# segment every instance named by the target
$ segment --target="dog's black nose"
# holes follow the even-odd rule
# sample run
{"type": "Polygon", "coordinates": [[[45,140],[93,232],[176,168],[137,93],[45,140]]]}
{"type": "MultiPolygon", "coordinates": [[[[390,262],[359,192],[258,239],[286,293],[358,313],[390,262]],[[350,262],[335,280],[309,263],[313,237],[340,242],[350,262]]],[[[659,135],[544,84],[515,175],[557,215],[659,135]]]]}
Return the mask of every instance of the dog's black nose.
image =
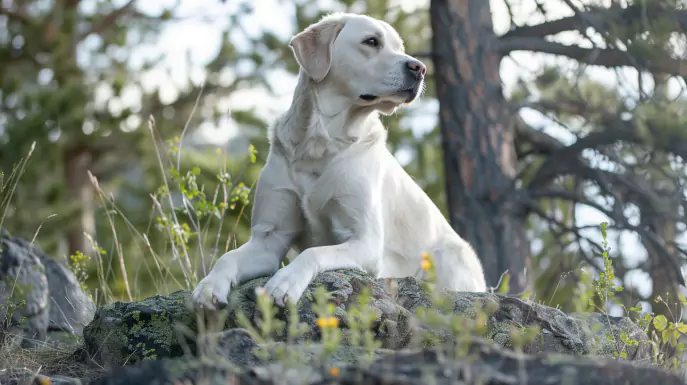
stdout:
{"type": "Polygon", "coordinates": [[[410,60],[406,62],[406,65],[411,74],[413,74],[417,79],[421,78],[425,75],[426,71],[426,66],[421,62],[417,60],[410,60]]]}

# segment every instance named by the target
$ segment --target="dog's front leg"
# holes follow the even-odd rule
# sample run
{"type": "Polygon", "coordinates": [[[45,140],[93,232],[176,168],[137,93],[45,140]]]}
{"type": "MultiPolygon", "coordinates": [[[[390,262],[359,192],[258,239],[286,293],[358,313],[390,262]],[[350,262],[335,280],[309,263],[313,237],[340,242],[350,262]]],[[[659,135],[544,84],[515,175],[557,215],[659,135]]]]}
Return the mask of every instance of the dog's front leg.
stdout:
{"type": "Polygon", "coordinates": [[[374,261],[367,261],[365,257],[373,257],[380,260],[382,248],[378,246],[382,241],[369,240],[355,240],[336,245],[313,247],[305,250],[289,264],[278,271],[267,283],[265,287],[268,294],[274,299],[276,304],[284,306],[286,299],[296,303],[318,273],[340,269],[356,269],[366,271],[376,268],[374,261]]]}
{"type": "Polygon", "coordinates": [[[248,242],[236,249],[232,250],[220,257],[208,275],[200,282],[192,294],[193,301],[197,307],[214,310],[227,304],[229,292],[233,286],[254,278],[272,275],[279,269],[279,264],[285,257],[293,241],[302,231],[303,223],[299,200],[290,188],[285,159],[276,153],[270,153],[265,166],[258,177],[251,220],[252,224],[251,236],[248,242]]]}
{"type": "MultiPolygon", "coordinates": [[[[384,242],[383,237],[381,214],[367,205],[362,205],[345,221],[350,225],[345,227],[351,232],[351,236],[344,242],[334,245],[312,247],[305,250],[295,258],[288,265],[281,269],[267,282],[265,289],[274,299],[276,304],[284,306],[286,299],[296,303],[318,273],[340,269],[356,269],[365,271],[372,274],[376,274],[382,262],[384,242]],[[359,216],[354,213],[366,213],[359,216]]],[[[346,202],[343,206],[351,208],[352,204],[346,202]]],[[[359,199],[356,203],[361,204],[366,199],[359,199]]]]}

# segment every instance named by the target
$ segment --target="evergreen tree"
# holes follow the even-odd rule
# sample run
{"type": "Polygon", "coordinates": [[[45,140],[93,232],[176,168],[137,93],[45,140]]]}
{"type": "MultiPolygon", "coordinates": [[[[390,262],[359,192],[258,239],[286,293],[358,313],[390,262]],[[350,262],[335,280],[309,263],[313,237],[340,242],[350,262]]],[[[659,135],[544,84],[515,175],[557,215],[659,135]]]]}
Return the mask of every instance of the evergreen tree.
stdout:
{"type": "MultiPolygon", "coordinates": [[[[518,291],[530,286],[534,274],[523,273],[540,267],[532,264],[527,225],[540,237],[544,223],[549,234],[540,253],[547,256],[549,270],[561,268],[579,272],[578,255],[599,266],[589,246],[598,253],[596,238],[576,220],[575,207],[585,206],[607,215],[612,229],[631,231],[639,235],[650,255],[648,264],[656,289],[674,293],[678,284],[684,284],[679,267],[685,255],[675,240],[684,223],[684,144],[683,121],[683,99],[667,102],[659,85],[651,91],[645,83],[663,84],[667,77],[681,79],[686,67],[678,57],[669,37],[682,34],[683,3],[674,1],[614,2],[608,7],[590,2],[581,7],[571,2],[533,2],[535,11],[544,21],[529,25],[517,25],[513,19],[510,31],[500,36],[494,32],[490,2],[466,0],[432,0],[430,10],[434,35],[433,52],[436,73],[444,75],[437,85],[445,161],[449,215],[456,230],[474,245],[483,260],[490,285],[508,268],[513,275],[510,288],[518,291]],[[571,71],[545,69],[535,81],[522,80],[513,106],[503,95],[499,67],[501,59],[516,51],[549,54],[569,59],[571,71]],[[604,87],[582,75],[589,66],[612,69],[633,68],[641,75],[635,99],[622,90],[628,82],[620,76],[617,88],[604,87]],[[549,125],[567,130],[571,143],[525,122],[515,113],[524,108],[535,109],[549,119],[549,125]],[[561,34],[575,31],[586,45],[561,43],[561,34]],[[549,11],[566,7],[573,16],[549,18],[549,11]]],[[[546,299],[558,289],[549,284],[547,292],[537,293],[546,299]]],[[[556,282],[555,276],[549,275],[538,282],[556,282]]],[[[507,3],[509,10],[520,4],[507,3]]]]}

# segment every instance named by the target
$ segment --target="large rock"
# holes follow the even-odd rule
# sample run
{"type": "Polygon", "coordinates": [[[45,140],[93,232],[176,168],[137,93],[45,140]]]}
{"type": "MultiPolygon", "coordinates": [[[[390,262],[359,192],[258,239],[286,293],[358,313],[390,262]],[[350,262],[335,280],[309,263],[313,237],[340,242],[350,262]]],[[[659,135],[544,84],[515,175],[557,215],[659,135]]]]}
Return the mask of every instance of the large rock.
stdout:
{"type": "Polygon", "coordinates": [[[89,359],[105,366],[133,363],[143,360],[184,355],[184,346],[193,342],[187,340],[186,336],[194,337],[197,332],[195,313],[189,310],[188,302],[189,296],[187,291],[178,291],[166,296],[156,296],[137,302],[115,302],[98,308],[92,322],[84,328],[84,347],[89,359]]]}
{"type": "Polygon", "coordinates": [[[342,364],[337,366],[304,364],[287,367],[277,362],[246,369],[235,366],[221,359],[201,359],[190,357],[149,361],[138,365],[119,368],[112,373],[91,383],[93,385],[151,385],[175,383],[265,385],[322,385],[326,384],[365,385],[391,384],[398,385],[423,385],[427,384],[446,385],[548,385],[555,384],[578,385],[643,385],[647,384],[682,385],[681,378],[656,368],[637,366],[625,361],[551,354],[527,355],[509,351],[489,342],[474,339],[460,354],[453,354],[456,350],[427,349],[418,351],[406,351],[377,359],[369,366],[342,364]]]}
{"type": "Polygon", "coordinates": [[[95,312],[95,305],[89,296],[84,292],[74,274],[63,264],[47,255],[38,247],[23,239],[11,236],[4,228],[0,234],[0,243],[2,250],[2,259],[0,266],[0,300],[14,298],[12,303],[16,303],[14,329],[22,331],[25,336],[24,345],[33,340],[45,341],[47,332],[67,333],[76,336],[81,336],[84,327],[92,320],[95,312]]]}
{"type": "MultiPolygon", "coordinates": [[[[110,304],[98,309],[94,320],[84,331],[85,353],[101,365],[122,365],[152,358],[177,357],[187,351],[196,352],[194,338],[186,338],[198,334],[198,316],[189,307],[189,291],[179,291],[167,296],[157,296],[139,302],[110,304]]],[[[486,320],[486,337],[505,347],[511,346],[510,331],[513,327],[538,327],[541,331],[539,336],[523,347],[524,353],[555,352],[572,355],[610,355],[618,347],[605,337],[609,334],[616,336],[616,341],[623,332],[637,341],[648,339],[646,334],[637,326],[625,318],[610,318],[610,324],[593,314],[568,316],[559,310],[519,299],[485,293],[446,292],[451,310],[457,314],[475,318],[475,305],[480,303],[484,309],[490,304],[496,309],[486,320]]],[[[320,274],[309,287],[298,306],[299,319],[309,327],[302,340],[318,340],[319,334],[313,305],[315,288],[322,284],[332,296],[331,302],[335,305],[334,313],[345,336],[348,328],[347,310],[356,302],[363,288],[369,288],[372,296],[370,304],[377,315],[372,328],[385,349],[398,349],[417,346],[419,331],[428,331],[427,326],[412,321],[417,309],[431,307],[432,302],[418,280],[412,278],[396,279],[374,279],[357,270],[339,270],[320,274]]],[[[258,278],[233,289],[229,299],[228,316],[223,329],[241,327],[237,322],[237,313],[241,312],[254,321],[260,317],[256,304],[256,289],[266,283],[267,278],[258,278]]],[[[629,360],[647,359],[650,350],[645,344],[624,347],[629,360]]],[[[440,342],[454,339],[450,333],[440,330],[435,332],[440,342]]],[[[288,318],[287,312],[282,310],[276,316],[283,320],[288,318]]]]}
{"type": "Polygon", "coordinates": [[[394,350],[384,349],[370,349],[359,347],[339,345],[327,355],[322,344],[293,344],[289,345],[282,342],[277,342],[258,344],[247,330],[239,328],[234,328],[226,331],[207,334],[201,339],[198,354],[205,357],[220,357],[232,364],[242,368],[251,368],[286,359],[302,365],[314,365],[323,364],[330,366],[344,364],[358,364],[368,360],[393,354],[394,350]]]}
{"type": "Polygon", "coordinates": [[[0,344],[19,339],[22,344],[27,347],[34,346],[36,342],[45,340],[49,321],[49,307],[48,283],[44,267],[37,255],[26,248],[18,238],[12,237],[3,228],[0,232],[0,331],[2,340],[0,344]]]}
{"type": "Polygon", "coordinates": [[[34,251],[38,256],[44,265],[48,282],[48,288],[50,303],[49,328],[50,330],[67,332],[76,335],[82,335],[84,327],[92,321],[95,313],[96,307],[93,301],[81,287],[73,272],[63,264],[50,257],[38,249],[34,247],[34,251]]]}

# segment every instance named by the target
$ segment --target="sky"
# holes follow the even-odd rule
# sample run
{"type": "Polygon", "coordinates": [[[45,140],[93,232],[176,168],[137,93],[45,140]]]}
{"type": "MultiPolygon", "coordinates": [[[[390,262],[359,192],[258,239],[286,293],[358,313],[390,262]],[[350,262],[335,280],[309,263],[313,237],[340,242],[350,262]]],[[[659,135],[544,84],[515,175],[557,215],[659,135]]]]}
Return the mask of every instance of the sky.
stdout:
{"type": "MultiPolygon", "coordinates": [[[[180,5],[176,10],[177,16],[188,17],[185,21],[175,22],[161,31],[160,39],[154,46],[142,47],[133,59],[134,65],[147,56],[163,52],[168,55],[161,65],[169,69],[171,76],[161,69],[150,71],[143,76],[145,88],[160,87],[161,99],[171,101],[176,97],[175,85],[186,80],[189,73],[196,83],[203,81],[202,65],[215,55],[221,42],[221,32],[229,21],[229,15],[235,12],[242,2],[233,0],[221,5],[215,0],[179,0],[180,5]],[[187,57],[192,57],[192,66],[187,65],[187,57]],[[208,16],[211,21],[202,19],[197,16],[208,16]]],[[[271,121],[289,105],[296,82],[295,77],[282,70],[269,72],[268,78],[279,95],[271,98],[264,90],[255,89],[238,92],[227,100],[221,102],[224,108],[254,108],[258,114],[271,121]]],[[[254,13],[241,21],[247,33],[258,34],[263,30],[269,30],[285,38],[289,38],[298,31],[293,30],[294,11],[290,1],[272,0],[253,0],[254,13]]],[[[505,92],[509,93],[519,76],[529,77],[545,63],[565,66],[571,64],[569,60],[548,55],[517,52],[502,61],[501,74],[505,92]]],[[[438,105],[434,100],[412,105],[413,113],[409,122],[414,131],[419,132],[435,127],[438,105]]],[[[200,127],[201,137],[208,142],[221,145],[239,132],[230,119],[225,119],[219,127],[208,125],[200,127]]],[[[620,247],[629,260],[638,262],[647,256],[636,236],[626,233],[618,246],[612,239],[611,245],[613,249],[620,247]]],[[[568,143],[575,140],[534,112],[525,110],[520,113],[527,122],[568,143]]],[[[522,0],[513,9],[517,23],[535,23],[543,20],[533,17],[534,1],[522,0]]],[[[508,16],[502,0],[491,0],[494,24],[497,34],[508,30],[508,16]]],[[[157,14],[162,10],[176,4],[178,0],[145,0],[138,3],[141,11],[157,14]]],[[[594,209],[578,208],[579,225],[598,224],[609,219],[594,209]]],[[[571,15],[571,10],[558,0],[546,0],[550,19],[571,15]]],[[[616,78],[613,71],[597,68],[587,71],[595,79],[610,85],[615,84],[616,78]]],[[[648,294],[650,286],[647,276],[640,273],[630,277],[626,284],[639,286],[641,291],[648,294]]],[[[406,0],[398,3],[407,10],[425,7],[428,0],[406,0]]],[[[575,33],[561,35],[557,40],[567,44],[585,44],[575,33]]],[[[637,79],[630,70],[622,81],[628,90],[637,89],[637,79]]],[[[396,156],[402,164],[411,160],[405,154],[401,153],[396,156]]],[[[136,90],[132,89],[128,99],[136,100],[136,90]]],[[[108,99],[106,90],[99,95],[102,100],[108,99]]],[[[240,49],[241,37],[237,35],[235,39],[240,49]]],[[[677,85],[671,84],[671,90],[677,93],[677,85]]],[[[538,246],[536,241],[532,247],[536,250],[538,246]]]]}

